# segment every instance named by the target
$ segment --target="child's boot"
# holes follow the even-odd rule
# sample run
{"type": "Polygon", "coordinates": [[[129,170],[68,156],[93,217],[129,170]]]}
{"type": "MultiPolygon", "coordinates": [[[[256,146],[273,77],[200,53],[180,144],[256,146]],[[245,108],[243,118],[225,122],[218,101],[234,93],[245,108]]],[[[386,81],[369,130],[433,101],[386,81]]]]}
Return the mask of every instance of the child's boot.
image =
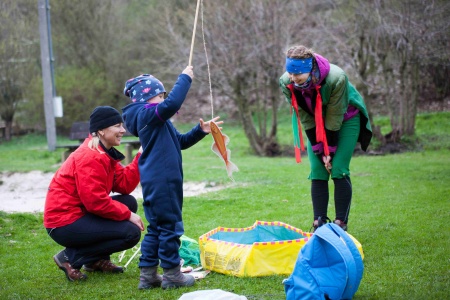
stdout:
{"type": "Polygon", "coordinates": [[[170,269],[164,269],[164,272],[162,281],[162,285],[161,285],[163,289],[184,287],[193,286],[195,282],[195,278],[191,275],[184,275],[180,270],[182,265],[178,265],[177,267],[170,269]]]}
{"type": "Polygon", "coordinates": [[[141,267],[140,270],[140,279],[138,287],[138,289],[148,289],[160,287],[162,282],[162,276],[157,273],[158,266],[154,266],[156,267],[141,267]]]}

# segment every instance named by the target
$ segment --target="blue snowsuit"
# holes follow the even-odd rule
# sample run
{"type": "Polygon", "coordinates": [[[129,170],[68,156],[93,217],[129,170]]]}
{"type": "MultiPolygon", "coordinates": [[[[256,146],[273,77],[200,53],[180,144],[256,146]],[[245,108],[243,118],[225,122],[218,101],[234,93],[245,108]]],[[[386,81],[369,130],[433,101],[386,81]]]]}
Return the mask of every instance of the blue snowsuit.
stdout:
{"type": "Polygon", "coordinates": [[[179,133],[173,125],[170,119],[180,108],[184,101],[189,90],[192,80],[187,74],[181,74],[167,98],[159,104],[150,104],[146,102],[138,102],[132,103],[123,108],[123,119],[128,130],[134,135],[139,137],[143,150],[138,162],[144,199],[143,204],[146,219],[149,223],[146,234],[141,245],[141,254],[139,267],[152,267],[160,265],[163,269],[170,269],[178,266],[180,262],[179,249],[181,244],[180,238],[184,233],[182,218],[183,192],[183,176],[181,151],[190,147],[195,144],[207,135],[198,124],[188,132],[184,134],[179,133]]]}

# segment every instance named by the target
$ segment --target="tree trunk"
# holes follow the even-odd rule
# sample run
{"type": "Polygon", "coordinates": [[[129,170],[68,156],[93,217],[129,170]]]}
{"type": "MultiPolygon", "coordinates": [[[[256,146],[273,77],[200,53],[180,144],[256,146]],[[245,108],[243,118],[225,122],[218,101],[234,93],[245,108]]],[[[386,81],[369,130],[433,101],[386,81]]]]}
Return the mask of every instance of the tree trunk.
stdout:
{"type": "Polygon", "coordinates": [[[419,75],[419,69],[418,64],[413,63],[411,66],[411,70],[410,75],[411,78],[410,82],[411,94],[409,98],[410,102],[408,106],[406,122],[404,131],[406,135],[411,136],[415,135],[415,124],[417,112],[418,92],[418,88],[420,84],[419,75]]]}
{"type": "Polygon", "coordinates": [[[14,122],[10,121],[5,121],[5,139],[6,141],[10,141],[11,140],[12,132],[12,123],[14,122]]]}
{"type": "Polygon", "coordinates": [[[391,126],[391,132],[385,135],[385,139],[386,143],[397,142],[400,140],[401,134],[401,129],[402,107],[403,106],[401,93],[396,88],[392,86],[395,81],[394,71],[392,67],[393,65],[392,58],[387,57],[382,60],[383,70],[383,77],[385,84],[388,89],[386,99],[391,126]]]}
{"type": "MultiPolygon", "coordinates": [[[[233,90],[233,95],[235,95],[234,102],[237,104],[240,120],[243,126],[244,132],[254,153],[259,156],[276,156],[281,154],[280,146],[276,140],[277,124],[277,98],[275,96],[259,95],[255,98],[263,98],[261,99],[256,99],[256,107],[258,107],[257,115],[259,128],[259,134],[253,121],[255,117],[254,113],[251,109],[251,98],[244,94],[243,85],[244,79],[241,77],[246,77],[250,75],[246,72],[245,74],[237,77],[235,79],[232,86],[233,90]],[[269,134],[267,134],[267,125],[268,107],[271,106],[271,115],[272,123],[269,134]]],[[[270,93],[273,94],[273,88],[270,93]]]]}

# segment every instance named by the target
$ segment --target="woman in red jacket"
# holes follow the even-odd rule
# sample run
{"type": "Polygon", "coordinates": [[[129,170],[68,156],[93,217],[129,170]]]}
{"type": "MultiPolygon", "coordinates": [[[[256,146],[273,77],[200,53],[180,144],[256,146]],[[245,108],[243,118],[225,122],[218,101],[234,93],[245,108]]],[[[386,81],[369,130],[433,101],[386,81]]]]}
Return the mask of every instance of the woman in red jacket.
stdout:
{"type": "Polygon", "coordinates": [[[138,185],[140,178],[138,168],[138,160],[142,151],[142,147],[132,162],[125,167],[119,163],[125,156],[113,147],[118,146],[125,131],[120,113],[114,108],[107,106],[101,106],[94,109],[90,117],[90,135],[78,149],[70,155],[55,174],[50,184],[46,199],[44,213],[44,225],[50,237],[65,248],[53,257],[58,267],[64,271],[69,281],[83,280],[88,277],[79,270],[84,266],[85,271],[100,271],[114,273],[122,273],[124,268],[114,265],[110,260],[110,254],[131,248],[139,242],[144,227],[141,218],[136,214],[137,208],[137,201],[133,196],[129,195],[138,185]],[[110,192],[120,193],[111,197],[110,192]]]}

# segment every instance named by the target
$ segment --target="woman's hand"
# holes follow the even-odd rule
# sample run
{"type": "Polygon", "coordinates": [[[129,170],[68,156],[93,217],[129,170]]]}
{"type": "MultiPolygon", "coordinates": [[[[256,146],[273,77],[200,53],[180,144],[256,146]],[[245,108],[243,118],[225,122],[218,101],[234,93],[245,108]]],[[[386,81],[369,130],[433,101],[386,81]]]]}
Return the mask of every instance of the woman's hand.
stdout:
{"type": "Polygon", "coordinates": [[[323,159],[324,165],[329,173],[332,168],[331,162],[332,158],[332,157],[328,155],[329,156],[325,156],[325,155],[321,158],[323,159]]]}
{"type": "Polygon", "coordinates": [[[131,222],[137,226],[141,231],[144,231],[144,225],[140,216],[132,212],[131,213],[129,220],[131,222]]]}
{"type": "MultiPolygon", "coordinates": [[[[212,121],[216,123],[218,125],[223,124],[223,121],[216,122],[221,117],[219,116],[218,116],[206,122],[204,122],[204,120],[200,118],[200,126],[202,130],[206,133],[210,133],[211,131],[210,122],[212,121]]],[[[219,127],[220,131],[222,128],[223,127],[219,127]]]]}

